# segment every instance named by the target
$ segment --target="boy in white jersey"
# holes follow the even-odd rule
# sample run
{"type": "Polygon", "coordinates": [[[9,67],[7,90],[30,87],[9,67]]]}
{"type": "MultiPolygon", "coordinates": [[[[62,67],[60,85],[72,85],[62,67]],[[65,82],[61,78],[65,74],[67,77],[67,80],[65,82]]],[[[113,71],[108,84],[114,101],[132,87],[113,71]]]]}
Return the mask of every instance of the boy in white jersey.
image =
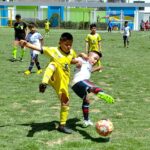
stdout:
{"type": "Polygon", "coordinates": [[[97,95],[100,98],[104,100],[109,103],[114,103],[114,99],[109,95],[103,92],[103,90],[95,85],[95,84],[90,81],[89,80],[92,72],[98,71],[102,69],[103,68],[99,66],[97,67],[93,67],[102,56],[103,55],[99,52],[95,51],[90,51],[87,55],[83,53],[79,55],[83,56],[81,57],[76,58],[76,61],[78,61],[82,62],[81,68],[80,66],[77,66],[75,72],[74,77],[72,81],[73,86],[72,87],[73,91],[81,98],[83,99],[82,108],[83,116],[84,118],[83,127],[86,127],[94,124],[90,121],[89,116],[89,102],[88,93],[92,92],[93,93],[97,95]]]}
{"type": "MultiPolygon", "coordinates": [[[[34,23],[30,23],[28,26],[29,31],[30,31],[27,36],[26,39],[26,40],[32,44],[33,44],[38,47],[41,48],[43,44],[43,36],[38,32],[37,31],[36,25],[34,23]]],[[[31,71],[34,65],[34,63],[35,63],[38,70],[37,73],[38,74],[42,73],[42,68],[41,70],[40,64],[38,58],[38,54],[39,56],[40,52],[35,50],[30,50],[31,58],[30,64],[28,70],[27,69],[24,73],[27,75],[31,74],[31,71]]]]}
{"type": "Polygon", "coordinates": [[[124,46],[124,47],[128,47],[129,45],[129,36],[131,36],[131,30],[129,26],[128,25],[128,21],[125,21],[123,30],[124,30],[123,36],[124,46]]]}

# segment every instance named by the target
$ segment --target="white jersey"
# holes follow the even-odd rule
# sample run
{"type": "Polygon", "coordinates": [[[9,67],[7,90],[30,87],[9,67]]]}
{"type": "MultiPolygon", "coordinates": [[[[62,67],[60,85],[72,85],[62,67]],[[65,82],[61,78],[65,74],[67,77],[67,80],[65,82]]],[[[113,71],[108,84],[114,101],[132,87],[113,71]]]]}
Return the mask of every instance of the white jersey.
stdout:
{"type": "Polygon", "coordinates": [[[89,62],[84,59],[80,57],[76,58],[76,59],[82,62],[82,64],[81,68],[75,68],[75,71],[74,76],[72,81],[72,85],[76,84],[78,82],[86,79],[90,79],[91,76],[92,66],[89,62]]]}
{"type": "Polygon", "coordinates": [[[129,36],[130,34],[130,27],[128,26],[126,27],[124,27],[124,34],[123,35],[125,36],[129,36]]]}
{"type": "MultiPolygon", "coordinates": [[[[26,38],[27,41],[34,45],[38,47],[42,47],[41,46],[40,40],[44,38],[43,37],[39,32],[31,33],[32,32],[28,33],[27,37],[26,38]]],[[[31,53],[38,54],[41,52],[35,50],[31,50],[31,53]]]]}

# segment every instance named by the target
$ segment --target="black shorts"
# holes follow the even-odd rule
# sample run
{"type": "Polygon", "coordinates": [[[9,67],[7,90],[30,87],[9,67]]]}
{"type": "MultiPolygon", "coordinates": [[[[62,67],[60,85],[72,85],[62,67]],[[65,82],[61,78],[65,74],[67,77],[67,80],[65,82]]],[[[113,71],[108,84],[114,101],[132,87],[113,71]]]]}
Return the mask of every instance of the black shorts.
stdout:
{"type": "Polygon", "coordinates": [[[127,36],[123,36],[123,40],[125,41],[129,41],[129,37],[127,36]]]}
{"type": "Polygon", "coordinates": [[[24,34],[20,35],[15,35],[15,39],[16,41],[25,40],[26,35],[24,34]]]}
{"type": "Polygon", "coordinates": [[[96,87],[94,83],[89,81],[90,80],[82,80],[84,81],[80,81],[76,83],[76,84],[72,86],[73,91],[81,98],[84,99],[90,91],[89,89],[93,87],[96,87]]]}

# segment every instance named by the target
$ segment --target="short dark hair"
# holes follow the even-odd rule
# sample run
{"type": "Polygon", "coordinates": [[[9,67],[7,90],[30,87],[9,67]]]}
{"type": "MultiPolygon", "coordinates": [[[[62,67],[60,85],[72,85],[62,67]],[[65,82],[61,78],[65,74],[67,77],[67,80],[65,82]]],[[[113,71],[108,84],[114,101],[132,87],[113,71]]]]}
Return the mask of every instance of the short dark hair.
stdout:
{"type": "Polygon", "coordinates": [[[67,32],[66,32],[62,34],[60,38],[60,41],[64,41],[68,40],[73,41],[73,37],[72,34],[71,34],[67,32]]]}
{"type": "Polygon", "coordinates": [[[90,25],[90,29],[94,27],[96,27],[96,25],[97,24],[93,23],[91,24],[90,25]]]}
{"type": "Polygon", "coordinates": [[[16,14],[15,18],[17,19],[21,19],[21,15],[20,14],[16,14]]]}
{"type": "Polygon", "coordinates": [[[92,50],[94,51],[91,51],[88,53],[92,52],[96,53],[100,58],[102,57],[102,53],[98,51],[92,50]]]}
{"type": "Polygon", "coordinates": [[[33,28],[38,26],[34,23],[34,22],[30,22],[28,25],[28,28],[33,28]]]}
{"type": "Polygon", "coordinates": [[[127,21],[123,22],[126,24],[129,22],[127,21]]]}

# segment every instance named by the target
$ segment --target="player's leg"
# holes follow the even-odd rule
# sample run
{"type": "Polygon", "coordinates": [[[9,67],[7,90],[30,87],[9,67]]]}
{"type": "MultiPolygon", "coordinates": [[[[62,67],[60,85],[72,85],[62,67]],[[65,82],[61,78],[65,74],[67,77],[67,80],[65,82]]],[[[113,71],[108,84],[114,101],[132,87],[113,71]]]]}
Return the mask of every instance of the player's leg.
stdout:
{"type": "Polygon", "coordinates": [[[51,62],[47,67],[43,76],[42,82],[39,86],[39,91],[42,93],[44,93],[46,88],[48,84],[50,79],[52,78],[53,74],[55,71],[57,65],[55,63],[51,62]]]}
{"type": "Polygon", "coordinates": [[[129,37],[127,37],[127,48],[129,45],[129,37]]]}
{"type": "Polygon", "coordinates": [[[86,82],[82,81],[79,81],[79,82],[72,86],[73,91],[81,98],[83,99],[82,107],[83,119],[84,119],[83,123],[83,127],[87,127],[91,125],[92,125],[94,124],[90,121],[89,116],[89,101],[88,97],[87,93],[88,94],[87,90],[89,87],[89,86],[86,82]]]}
{"type": "Polygon", "coordinates": [[[23,58],[25,54],[25,47],[22,47],[21,45],[21,52],[20,57],[20,61],[23,61],[23,58]]]}
{"type": "Polygon", "coordinates": [[[96,96],[105,101],[108,103],[114,103],[114,98],[111,96],[105,93],[102,89],[98,87],[92,82],[88,80],[84,80],[85,84],[86,84],[90,87],[87,88],[87,92],[90,93],[91,92],[95,94],[96,94],[96,96]]]}
{"type": "Polygon", "coordinates": [[[73,131],[66,126],[66,122],[68,118],[69,110],[69,100],[68,96],[64,93],[62,93],[60,97],[61,103],[60,118],[60,123],[58,129],[59,131],[67,134],[71,134],[72,132],[73,131]]]}
{"type": "Polygon", "coordinates": [[[13,41],[13,46],[12,53],[13,57],[12,61],[16,61],[17,55],[17,50],[18,40],[16,38],[14,42],[13,41]]]}
{"type": "Polygon", "coordinates": [[[25,71],[24,74],[27,75],[31,74],[31,72],[34,66],[35,58],[33,53],[31,51],[31,59],[30,64],[28,70],[25,71]]]}
{"type": "Polygon", "coordinates": [[[125,48],[126,46],[126,36],[123,36],[124,46],[125,48]]]}
{"type": "Polygon", "coordinates": [[[38,70],[37,73],[38,74],[42,73],[42,71],[38,58],[38,54],[36,54],[35,57],[35,63],[38,70]]]}

